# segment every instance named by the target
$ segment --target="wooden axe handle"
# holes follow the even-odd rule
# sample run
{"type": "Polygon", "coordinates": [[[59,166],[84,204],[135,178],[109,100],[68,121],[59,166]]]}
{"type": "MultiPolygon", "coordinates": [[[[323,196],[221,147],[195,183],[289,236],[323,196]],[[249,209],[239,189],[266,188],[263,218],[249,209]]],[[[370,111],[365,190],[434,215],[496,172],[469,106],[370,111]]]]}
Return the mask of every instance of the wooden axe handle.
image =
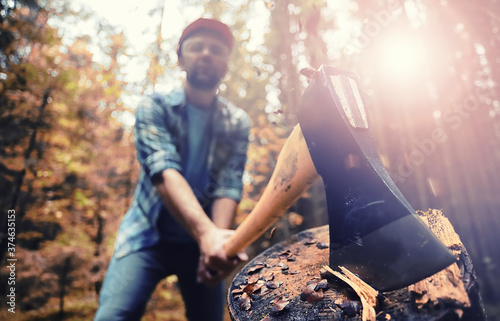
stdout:
{"type": "Polygon", "coordinates": [[[315,168],[311,158],[302,132],[299,125],[296,125],[279,154],[276,166],[270,180],[257,204],[246,219],[242,223],[224,246],[227,256],[232,257],[252,243],[281,217],[289,207],[295,203],[298,199],[314,182],[319,176],[315,168]]]}

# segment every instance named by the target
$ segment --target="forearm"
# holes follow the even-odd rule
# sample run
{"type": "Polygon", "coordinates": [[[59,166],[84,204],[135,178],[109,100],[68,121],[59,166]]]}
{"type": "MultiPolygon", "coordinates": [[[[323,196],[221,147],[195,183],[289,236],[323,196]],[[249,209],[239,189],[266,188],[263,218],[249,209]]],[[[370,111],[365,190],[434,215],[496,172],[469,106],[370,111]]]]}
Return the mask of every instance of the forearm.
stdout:
{"type": "Polygon", "coordinates": [[[186,180],[176,169],[168,169],[162,172],[161,179],[155,182],[155,186],[162,200],[169,211],[184,228],[195,238],[200,248],[200,262],[198,268],[198,274],[197,278],[199,282],[203,282],[209,285],[215,285],[222,279],[243,260],[248,260],[246,254],[242,253],[236,257],[228,258],[223,247],[234,231],[228,230],[232,223],[237,204],[235,201],[229,198],[221,198],[216,200],[213,205],[214,217],[215,223],[207,216],[186,180]]]}
{"type": "Polygon", "coordinates": [[[162,172],[162,178],[154,184],[163,202],[169,211],[174,217],[199,244],[204,235],[207,235],[217,227],[206,214],[197,199],[188,183],[182,175],[176,169],[167,169],[162,172]]]}
{"type": "Polygon", "coordinates": [[[220,228],[229,229],[233,228],[234,220],[238,203],[234,200],[230,198],[217,198],[214,202],[212,208],[212,220],[216,226],[220,228]]]}

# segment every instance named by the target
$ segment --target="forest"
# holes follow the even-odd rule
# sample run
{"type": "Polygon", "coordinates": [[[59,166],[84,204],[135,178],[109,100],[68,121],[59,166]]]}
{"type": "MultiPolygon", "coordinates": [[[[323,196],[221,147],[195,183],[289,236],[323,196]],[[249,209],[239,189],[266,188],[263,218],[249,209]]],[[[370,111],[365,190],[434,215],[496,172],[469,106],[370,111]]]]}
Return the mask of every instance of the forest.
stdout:
{"type": "MultiPolygon", "coordinates": [[[[1,320],[91,320],[97,308],[98,293],[111,255],[118,226],[132,200],[139,172],[132,132],[134,110],[140,96],[156,92],[165,92],[184,81],[177,64],[176,47],[183,26],[201,15],[220,19],[232,26],[236,41],[228,72],[218,93],[247,111],[252,121],[248,159],[245,170],[243,198],[238,209],[236,224],[240,224],[256,204],[272,173],[281,147],[297,122],[295,108],[308,83],[299,70],[329,65],[356,73],[362,87],[377,151],[391,176],[415,210],[440,209],[451,222],[472,258],[488,320],[500,320],[500,253],[498,249],[500,224],[500,83],[500,0],[325,0],[151,1],[151,7],[142,8],[151,27],[141,30],[146,46],[137,49],[138,39],[78,1],[60,0],[0,0],[0,268],[1,320]],[[167,24],[173,8],[182,13],[182,24],[175,28],[167,24]]],[[[323,185],[318,181],[287,212],[274,227],[247,250],[252,256],[300,231],[328,223],[323,185]]],[[[175,277],[168,277],[158,286],[142,320],[186,320],[175,277]]],[[[122,2],[133,11],[150,2],[122,2]]]]}

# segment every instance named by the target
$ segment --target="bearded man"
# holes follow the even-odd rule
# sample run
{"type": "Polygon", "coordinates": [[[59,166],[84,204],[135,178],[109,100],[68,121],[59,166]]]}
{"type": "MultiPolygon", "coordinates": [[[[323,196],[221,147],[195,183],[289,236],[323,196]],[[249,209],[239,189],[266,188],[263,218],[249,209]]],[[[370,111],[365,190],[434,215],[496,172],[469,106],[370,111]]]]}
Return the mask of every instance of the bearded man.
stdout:
{"type": "Polygon", "coordinates": [[[182,87],[164,95],[157,93],[143,98],[136,110],[136,122],[134,128],[134,139],[141,170],[133,202],[120,224],[115,244],[114,253],[108,268],[100,294],[99,306],[94,320],[140,320],[150,297],[158,283],[168,275],[176,275],[186,309],[186,316],[191,321],[223,320],[224,294],[225,288],[222,281],[240,262],[248,259],[244,252],[235,257],[227,257],[222,247],[232,233],[233,221],[242,191],[242,176],[246,160],[250,122],[245,112],[217,95],[219,83],[228,70],[228,62],[234,41],[230,28],[218,20],[201,18],[186,26],[180,38],[177,51],[179,67],[186,73],[186,80],[182,87]]]}

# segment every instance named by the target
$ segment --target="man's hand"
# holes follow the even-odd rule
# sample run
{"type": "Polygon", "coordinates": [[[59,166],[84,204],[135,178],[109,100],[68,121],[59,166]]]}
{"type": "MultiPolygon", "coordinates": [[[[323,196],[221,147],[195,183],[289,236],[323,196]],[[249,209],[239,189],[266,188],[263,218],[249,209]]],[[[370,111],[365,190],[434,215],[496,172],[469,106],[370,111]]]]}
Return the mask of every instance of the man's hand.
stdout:
{"type": "Polygon", "coordinates": [[[200,239],[200,256],[197,280],[199,283],[203,283],[209,286],[215,286],[230,274],[233,269],[240,263],[248,260],[247,254],[243,252],[239,253],[236,257],[228,258],[224,249],[224,245],[234,232],[233,230],[215,228],[204,234],[200,239]]]}
{"type": "Polygon", "coordinates": [[[200,248],[200,262],[198,270],[198,281],[210,285],[215,285],[227,276],[240,262],[248,260],[248,256],[244,253],[239,253],[235,258],[228,258],[223,247],[234,231],[227,229],[232,223],[236,209],[237,202],[228,198],[219,198],[214,201],[213,210],[214,222],[208,217],[199,203],[185,178],[176,169],[166,169],[162,174],[155,182],[155,186],[163,202],[171,213],[176,219],[193,237],[197,242],[200,248]]]}

